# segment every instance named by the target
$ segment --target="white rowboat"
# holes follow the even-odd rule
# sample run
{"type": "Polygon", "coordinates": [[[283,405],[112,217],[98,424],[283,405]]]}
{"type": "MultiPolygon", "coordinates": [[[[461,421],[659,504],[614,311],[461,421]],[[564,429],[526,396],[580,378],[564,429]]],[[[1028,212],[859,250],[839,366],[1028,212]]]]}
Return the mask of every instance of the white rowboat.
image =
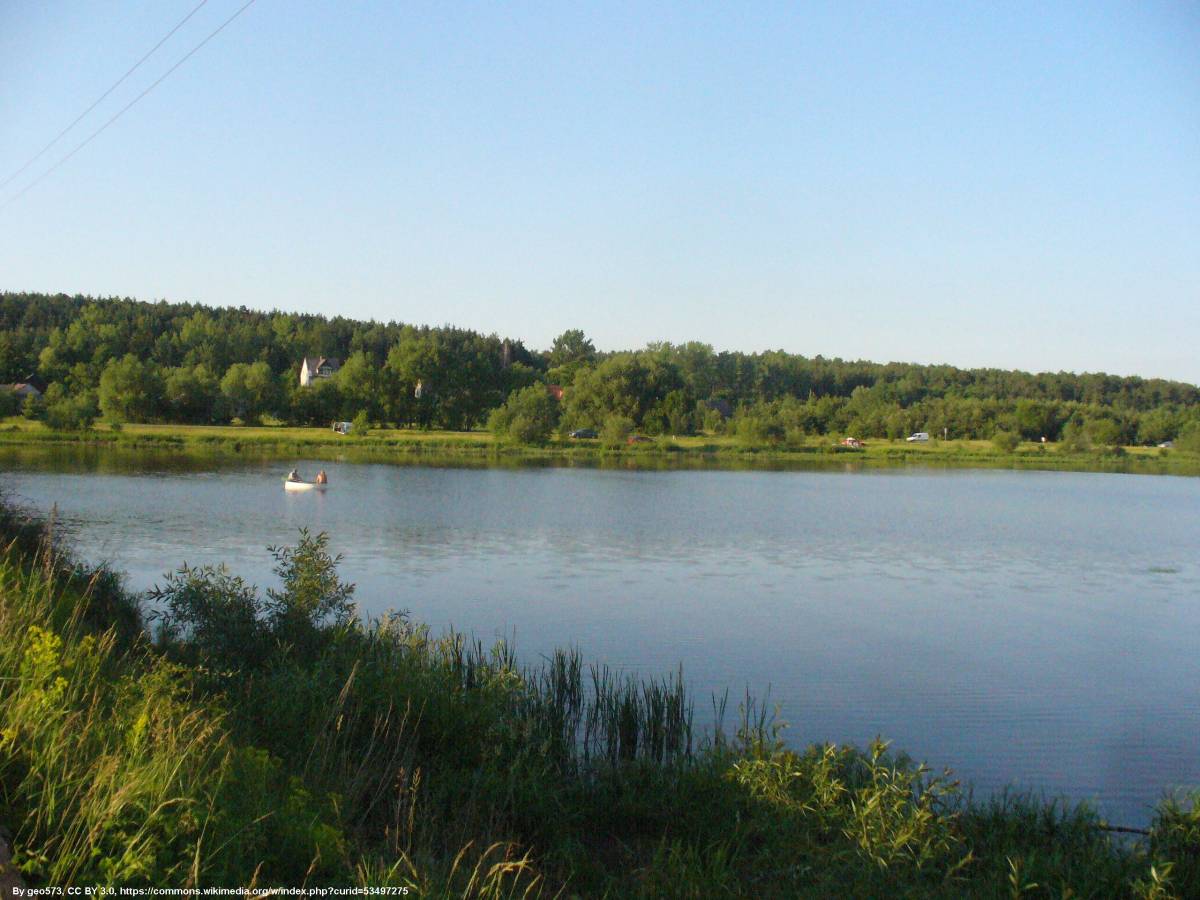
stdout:
{"type": "Polygon", "coordinates": [[[285,480],[284,483],[285,490],[294,491],[324,490],[329,486],[326,484],[319,484],[314,482],[298,481],[293,481],[285,480]]]}

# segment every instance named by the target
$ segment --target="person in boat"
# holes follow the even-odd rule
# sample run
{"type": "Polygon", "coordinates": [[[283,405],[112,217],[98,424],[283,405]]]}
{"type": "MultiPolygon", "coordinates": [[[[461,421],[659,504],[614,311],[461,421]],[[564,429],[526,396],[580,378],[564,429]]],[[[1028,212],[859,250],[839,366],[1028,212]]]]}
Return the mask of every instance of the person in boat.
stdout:
{"type": "Polygon", "coordinates": [[[316,477],[316,483],[324,485],[328,483],[328,479],[326,474],[324,470],[320,470],[316,477]]]}
{"type": "Polygon", "coordinates": [[[302,480],[298,472],[298,468],[294,468],[288,473],[287,480],[291,482],[298,482],[302,480]]]}

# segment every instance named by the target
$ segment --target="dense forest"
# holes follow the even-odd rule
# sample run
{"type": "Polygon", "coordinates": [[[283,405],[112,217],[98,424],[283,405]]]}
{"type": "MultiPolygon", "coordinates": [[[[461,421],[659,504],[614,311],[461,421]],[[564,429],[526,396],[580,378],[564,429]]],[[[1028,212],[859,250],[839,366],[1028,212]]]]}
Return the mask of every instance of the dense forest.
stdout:
{"type": "Polygon", "coordinates": [[[1044,373],[804,357],[779,351],[752,353],[718,351],[706,343],[652,344],[641,350],[601,354],[580,330],[566,331],[545,351],[530,351],[519,341],[462,329],[175,303],[28,293],[2,293],[0,297],[0,380],[19,383],[34,374],[48,385],[44,397],[20,405],[10,391],[0,396],[0,413],[43,418],[52,428],[87,428],[98,418],[111,422],[226,423],[268,420],[313,425],[348,419],[410,427],[466,429],[486,424],[517,437],[539,440],[558,430],[619,425],[651,434],[733,432],[753,443],[781,442],[816,433],[896,438],[918,430],[956,438],[993,438],[997,433],[1101,445],[1200,439],[1200,388],[1187,383],[1100,374],[1044,373]],[[302,358],[323,356],[343,361],[338,374],[302,388],[298,375],[302,358]]]}

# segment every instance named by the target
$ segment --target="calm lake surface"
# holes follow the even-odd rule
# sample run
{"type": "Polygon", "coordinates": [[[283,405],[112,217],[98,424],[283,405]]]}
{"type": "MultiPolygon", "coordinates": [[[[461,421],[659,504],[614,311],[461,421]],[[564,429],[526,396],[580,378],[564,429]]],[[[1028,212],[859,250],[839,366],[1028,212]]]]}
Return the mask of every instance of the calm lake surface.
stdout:
{"type": "Polygon", "coordinates": [[[276,462],[173,462],[107,453],[7,451],[0,455],[11,494],[44,512],[53,505],[85,558],[113,562],[141,590],[181,563],[223,563],[262,586],[273,583],[267,545],[294,542],[299,527],[328,532],[364,613],[404,607],[437,630],[451,625],[486,640],[507,635],[527,662],[557,646],[577,645],[587,658],[653,677],[682,666],[697,699],[697,721],[708,717],[708,695],[729,689],[731,709],[746,689],[781,705],[789,742],[866,741],[879,734],[933,768],[950,767],[981,794],[1009,786],[1094,801],[1114,823],[1141,825],[1164,790],[1200,782],[1200,479],[1103,474],[911,469],[842,472],[630,471],[581,468],[451,468],[302,462],[308,477],[324,466],[332,481],[328,493],[286,493],[279,482],[288,465],[276,462]]]}

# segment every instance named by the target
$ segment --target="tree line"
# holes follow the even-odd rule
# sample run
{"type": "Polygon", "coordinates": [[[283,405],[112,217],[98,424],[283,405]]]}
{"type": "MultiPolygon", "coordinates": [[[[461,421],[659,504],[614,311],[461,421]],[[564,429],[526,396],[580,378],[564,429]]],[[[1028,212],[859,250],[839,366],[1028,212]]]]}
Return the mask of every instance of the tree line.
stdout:
{"type": "MultiPolygon", "coordinates": [[[[1103,444],[1157,443],[1200,432],[1200,387],[1182,382],[1092,373],[1043,373],[805,357],[780,351],[753,353],[718,351],[706,343],[656,343],[636,351],[600,353],[581,330],[567,330],[545,351],[531,351],[520,341],[463,329],[190,304],[12,292],[0,294],[0,381],[15,382],[35,374],[49,385],[45,395],[22,411],[62,428],[88,427],[94,420],[206,424],[269,419],[306,426],[348,419],[410,427],[470,429],[490,421],[494,431],[519,440],[543,440],[555,431],[583,428],[679,435],[707,431],[733,433],[751,443],[782,442],[813,434],[847,433],[862,437],[899,437],[918,430],[956,438],[991,438],[999,431],[1032,440],[1065,440],[1103,444]],[[298,375],[302,358],[337,357],[344,362],[337,376],[301,388],[298,375]]],[[[4,415],[17,412],[12,395],[0,398],[4,415]]]]}

